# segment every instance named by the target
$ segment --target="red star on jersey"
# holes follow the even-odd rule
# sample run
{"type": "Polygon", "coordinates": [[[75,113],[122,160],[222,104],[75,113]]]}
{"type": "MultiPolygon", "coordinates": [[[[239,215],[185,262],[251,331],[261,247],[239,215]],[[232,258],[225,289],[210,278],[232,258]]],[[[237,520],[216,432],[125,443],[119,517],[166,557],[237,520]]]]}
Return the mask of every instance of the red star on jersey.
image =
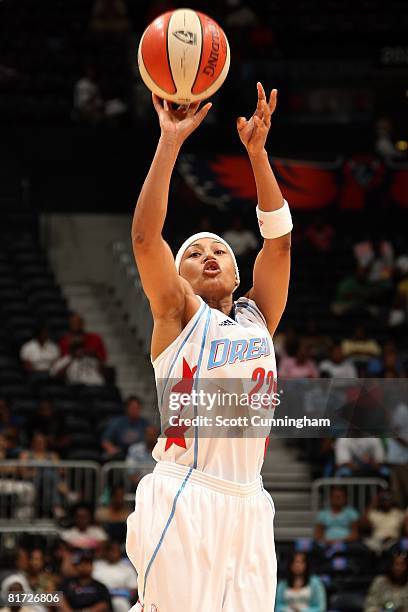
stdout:
{"type": "MultiPolygon", "coordinates": [[[[191,368],[185,358],[183,358],[182,373],[182,379],[172,387],[171,392],[174,392],[182,394],[191,394],[194,382],[194,375],[197,369],[197,365],[191,368]]],[[[167,428],[164,432],[167,438],[165,448],[166,452],[173,444],[182,448],[186,448],[186,443],[184,434],[190,428],[184,425],[177,424],[167,428]]],[[[183,405],[179,413],[184,407],[183,405]]]]}
{"type": "Polygon", "coordinates": [[[183,358],[182,380],[181,380],[172,387],[171,392],[191,394],[194,382],[193,378],[195,373],[197,369],[197,365],[191,368],[185,358],[183,358]]]}
{"type": "Polygon", "coordinates": [[[177,424],[167,428],[164,432],[167,438],[165,448],[164,450],[167,451],[173,444],[182,448],[186,448],[186,443],[184,435],[189,428],[188,426],[184,425],[177,424]]]}

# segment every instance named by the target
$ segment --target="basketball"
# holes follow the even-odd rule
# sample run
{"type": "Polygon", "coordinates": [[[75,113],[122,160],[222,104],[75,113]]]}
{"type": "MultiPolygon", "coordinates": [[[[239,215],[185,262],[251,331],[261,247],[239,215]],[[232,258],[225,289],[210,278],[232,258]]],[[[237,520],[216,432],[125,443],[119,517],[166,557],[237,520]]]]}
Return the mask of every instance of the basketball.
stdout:
{"type": "Polygon", "coordinates": [[[202,13],[188,9],[180,9],[165,13],[154,20],[144,31],[139,45],[138,60],[141,77],[148,88],[159,97],[175,103],[185,105],[208,98],[220,88],[226,78],[230,64],[230,51],[227,37],[219,25],[210,17],[202,13]]]}

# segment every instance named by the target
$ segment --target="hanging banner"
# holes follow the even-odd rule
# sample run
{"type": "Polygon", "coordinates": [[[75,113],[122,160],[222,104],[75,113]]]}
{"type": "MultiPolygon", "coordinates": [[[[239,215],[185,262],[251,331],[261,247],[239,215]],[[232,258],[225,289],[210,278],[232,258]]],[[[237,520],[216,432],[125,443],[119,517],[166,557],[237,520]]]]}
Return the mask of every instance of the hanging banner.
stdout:
{"type": "MultiPolygon", "coordinates": [[[[271,158],[272,167],[283,194],[293,209],[304,210],[317,210],[332,206],[346,210],[361,210],[369,204],[368,199],[378,196],[383,201],[391,202],[402,207],[408,207],[408,166],[389,167],[378,157],[370,155],[357,155],[347,159],[339,159],[331,163],[313,162],[271,158]]],[[[256,187],[250,162],[246,155],[220,155],[212,159],[197,155],[189,154],[181,156],[178,166],[179,172],[201,201],[223,208],[233,203],[257,202],[256,187]]]]}

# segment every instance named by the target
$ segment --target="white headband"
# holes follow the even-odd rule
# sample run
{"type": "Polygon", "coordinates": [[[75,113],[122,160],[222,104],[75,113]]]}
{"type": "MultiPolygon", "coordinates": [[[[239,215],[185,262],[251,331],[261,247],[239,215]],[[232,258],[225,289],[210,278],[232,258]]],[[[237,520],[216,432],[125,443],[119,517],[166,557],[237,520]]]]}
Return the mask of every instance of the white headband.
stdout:
{"type": "Polygon", "coordinates": [[[227,249],[233,260],[235,268],[236,279],[237,283],[235,288],[239,287],[240,279],[239,271],[235,255],[231,247],[223,238],[216,234],[209,232],[199,232],[189,237],[182,245],[178,251],[175,259],[175,263],[178,273],[180,270],[180,266],[182,258],[184,254],[188,247],[196,241],[205,238],[212,238],[222,243],[227,249]]]}

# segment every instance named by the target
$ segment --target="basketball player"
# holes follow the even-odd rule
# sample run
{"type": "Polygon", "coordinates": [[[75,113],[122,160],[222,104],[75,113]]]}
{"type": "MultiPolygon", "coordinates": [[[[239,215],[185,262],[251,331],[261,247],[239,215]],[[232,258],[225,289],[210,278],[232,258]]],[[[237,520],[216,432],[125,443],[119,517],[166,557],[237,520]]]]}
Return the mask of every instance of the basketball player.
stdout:
{"type": "MultiPolygon", "coordinates": [[[[153,95],[153,104],[160,120],[161,134],[155,156],[139,197],[132,225],[133,248],[144,290],[149,300],[154,320],[151,355],[157,383],[164,381],[163,393],[159,395],[160,406],[164,408],[171,380],[183,382],[190,392],[212,379],[257,380],[261,376],[277,378],[272,338],[286,304],[289,280],[291,215],[270,167],[265,145],[277,99],[277,90],[272,90],[268,101],[259,82],[257,108],[249,120],[242,117],[237,120],[238,134],[248,153],[257,186],[258,204],[256,212],[264,242],[254,265],[252,289],[234,303],[233,294],[239,283],[239,270],[232,250],[222,238],[212,233],[195,234],[185,241],[175,258],[161,235],[167,211],[170,179],[181,145],[204,119],[211,107],[209,102],[200,109],[196,103],[185,110],[173,111],[168,104],[153,95]]],[[[273,611],[276,586],[276,561],[273,526],[275,510],[271,497],[263,488],[260,474],[265,448],[265,437],[200,437],[200,426],[183,426],[180,421],[163,431],[152,453],[157,463],[153,473],[142,479],[137,489],[135,510],[127,520],[127,553],[138,573],[139,602],[134,609],[146,612],[225,612],[273,611]]]]}

